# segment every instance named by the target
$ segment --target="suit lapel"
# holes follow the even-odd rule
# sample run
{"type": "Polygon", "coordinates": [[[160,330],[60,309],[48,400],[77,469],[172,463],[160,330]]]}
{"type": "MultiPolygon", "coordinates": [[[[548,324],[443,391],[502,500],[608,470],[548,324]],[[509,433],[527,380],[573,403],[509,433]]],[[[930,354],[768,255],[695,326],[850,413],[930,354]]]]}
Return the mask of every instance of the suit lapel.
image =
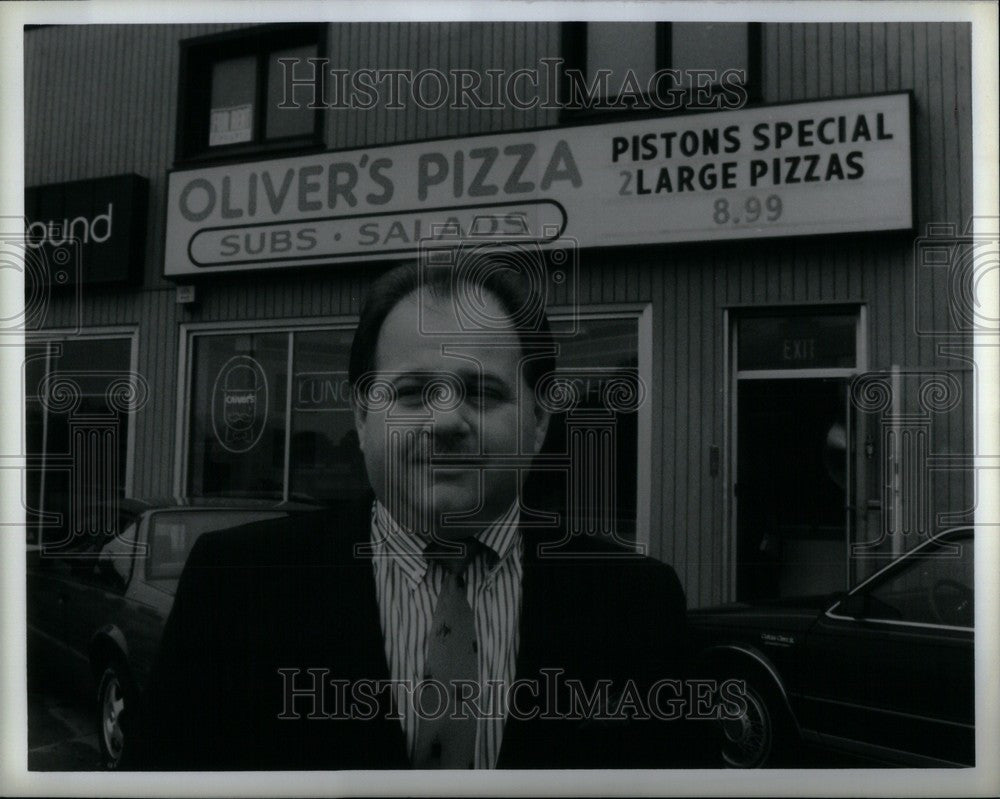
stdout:
{"type": "MultiPolygon", "coordinates": [[[[388,684],[391,677],[385,651],[371,553],[355,544],[367,544],[370,530],[367,510],[362,510],[341,517],[337,522],[337,530],[325,532],[324,539],[327,543],[316,563],[328,567],[308,570],[315,576],[310,593],[316,606],[313,627],[316,632],[315,663],[329,663],[332,674],[355,685],[360,681],[388,684]],[[330,641],[330,631],[334,631],[335,640],[330,641]]],[[[377,711],[375,718],[357,721],[353,726],[357,738],[366,738],[370,743],[366,757],[376,758],[367,767],[388,768],[405,768],[409,765],[402,726],[396,718],[388,718],[393,712],[390,690],[386,689],[376,692],[377,711]]]]}
{"type": "Polygon", "coordinates": [[[539,558],[537,537],[529,531],[525,538],[523,574],[522,579],[522,604],[519,625],[519,642],[516,672],[516,679],[531,679],[538,673],[548,641],[546,633],[549,626],[547,616],[548,608],[544,598],[547,588],[544,561],[539,558]]]}
{"type": "MultiPolygon", "coordinates": [[[[517,698],[519,715],[541,714],[551,703],[541,669],[565,663],[564,648],[559,636],[560,622],[553,617],[553,604],[547,600],[553,590],[560,590],[552,582],[557,572],[552,566],[552,562],[539,554],[539,546],[548,542],[534,530],[521,529],[524,542],[524,558],[522,584],[522,601],[519,625],[519,640],[515,679],[529,681],[537,687],[537,692],[529,702],[528,691],[520,691],[517,698]]],[[[517,767],[531,750],[534,725],[530,719],[507,717],[497,764],[498,768],[517,767]]]]}

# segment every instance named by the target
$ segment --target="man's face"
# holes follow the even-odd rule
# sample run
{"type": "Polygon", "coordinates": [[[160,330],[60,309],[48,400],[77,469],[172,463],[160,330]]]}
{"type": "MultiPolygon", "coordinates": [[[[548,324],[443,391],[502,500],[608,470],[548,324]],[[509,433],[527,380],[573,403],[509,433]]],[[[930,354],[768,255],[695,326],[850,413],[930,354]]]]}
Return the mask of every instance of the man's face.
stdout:
{"type": "MultiPolygon", "coordinates": [[[[484,341],[461,333],[450,296],[439,297],[422,290],[411,293],[395,306],[383,323],[376,346],[375,364],[378,380],[390,386],[394,402],[387,407],[366,402],[355,409],[355,420],[368,475],[376,494],[398,523],[420,535],[433,531],[442,539],[456,539],[472,535],[507,509],[517,496],[523,474],[515,465],[497,467],[497,456],[532,456],[538,453],[545,436],[549,416],[537,406],[520,370],[522,354],[516,331],[499,331],[484,341]],[[469,513],[459,526],[440,523],[444,514],[469,513]],[[421,335],[420,314],[425,328],[436,331],[434,335],[421,335]]],[[[485,312],[496,318],[505,316],[497,300],[487,295],[485,312]]]]}

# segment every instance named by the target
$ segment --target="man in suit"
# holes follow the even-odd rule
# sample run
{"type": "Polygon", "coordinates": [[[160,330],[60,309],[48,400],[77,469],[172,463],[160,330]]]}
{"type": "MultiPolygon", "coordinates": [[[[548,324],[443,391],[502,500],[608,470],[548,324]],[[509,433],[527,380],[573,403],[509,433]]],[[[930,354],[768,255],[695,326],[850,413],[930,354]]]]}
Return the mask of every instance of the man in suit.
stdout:
{"type": "Polygon", "coordinates": [[[140,722],[139,768],[276,769],[674,767],[706,765],[708,722],[691,720],[693,697],[686,684],[685,599],[673,569],[593,540],[566,542],[561,526],[532,527],[520,499],[525,476],[545,439],[549,417],[535,395],[540,378],[554,369],[554,348],[543,308],[533,308],[529,287],[502,269],[455,280],[404,265],[385,274],[370,288],[352,347],[350,372],[359,442],[374,497],[311,515],[202,536],[184,570],[140,722]]]}

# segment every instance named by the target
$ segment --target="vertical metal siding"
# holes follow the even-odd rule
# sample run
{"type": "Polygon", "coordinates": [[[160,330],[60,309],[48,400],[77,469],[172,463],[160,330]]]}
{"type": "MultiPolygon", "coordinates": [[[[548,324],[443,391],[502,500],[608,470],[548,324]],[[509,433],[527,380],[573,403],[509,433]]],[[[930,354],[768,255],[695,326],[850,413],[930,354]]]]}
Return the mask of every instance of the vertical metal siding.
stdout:
{"type": "MultiPolygon", "coordinates": [[[[559,23],[512,22],[508,23],[414,22],[409,23],[337,24],[331,26],[328,55],[332,69],[406,68],[413,71],[467,69],[482,73],[488,69],[503,69],[507,74],[522,67],[539,68],[539,58],[559,53],[559,23]]],[[[368,110],[331,110],[328,114],[327,144],[333,150],[448,136],[458,136],[552,124],[556,122],[555,112],[538,109],[521,110],[511,107],[475,109],[452,108],[447,103],[438,108],[422,108],[417,103],[398,110],[379,107],[368,110]]],[[[435,81],[427,79],[424,85],[428,100],[435,101],[435,81]]],[[[485,80],[480,92],[486,93],[488,84],[485,80]]]]}
{"type": "MultiPolygon", "coordinates": [[[[708,446],[723,446],[727,393],[723,335],[723,310],[732,306],[841,301],[868,304],[870,364],[874,370],[891,367],[958,370],[964,389],[963,408],[933,430],[936,451],[971,452],[971,373],[967,364],[938,355],[935,341],[915,334],[917,318],[948,324],[946,276],[915,275],[913,238],[897,234],[587,251],[580,255],[580,298],[583,303],[650,302],[653,310],[651,553],[676,566],[694,607],[730,598],[724,551],[730,545],[723,476],[709,476],[708,446]]],[[[135,489],[138,494],[163,494],[172,489],[179,324],[185,321],[238,321],[262,318],[333,317],[357,313],[372,267],[360,266],[217,281],[199,286],[199,306],[183,311],[174,303],[173,284],[161,279],[166,173],[173,163],[180,40],[237,27],[233,25],[67,26],[38,29],[26,33],[26,184],[35,185],[133,171],[151,180],[144,283],[140,289],[88,290],[84,325],[133,325],[139,329],[139,365],[151,388],[149,403],[136,419],[135,489]]],[[[971,211],[970,27],[965,24],[884,23],[764,24],[762,28],[762,98],[770,103],[912,89],[916,108],[914,134],[918,234],[928,222],[950,222],[962,228],[971,211]]],[[[560,54],[559,23],[422,23],[331,24],[327,46],[332,68],[390,67],[471,69],[537,67],[541,58],[560,54]]],[[[338,149],[556,124],[552,111],[405,109],[331,110],[325,113],[326,144],[338,149]]],[[[935,504],[971,496],[969,476],[958,472],[935,481],[935,504]]],[[[53,328],[71,324],[72,307],[57,296],[48,322],[53,328]]],[[[563,290],[554,303],[569,302],[563,290]]]]}

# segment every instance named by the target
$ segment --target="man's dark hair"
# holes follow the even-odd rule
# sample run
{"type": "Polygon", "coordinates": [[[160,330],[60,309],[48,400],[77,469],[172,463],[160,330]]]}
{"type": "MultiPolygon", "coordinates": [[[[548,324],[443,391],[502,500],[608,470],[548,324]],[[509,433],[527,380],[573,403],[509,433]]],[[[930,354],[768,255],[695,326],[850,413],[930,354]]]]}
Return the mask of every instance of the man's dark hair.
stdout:
{"type": "MultiPolygon", "coordinates": [[[[351,348],[349,364],[349,383],[354,388],[363,375],[374,371],[378,338],[386,317],[399,302],[420,289],[426,289],[434,296],[444,298],[478,298],[487,293],[494,297],[508,317],[520,340],[522,356],[538,352],[538,356],[527,359],[523,366],[523,374],[529,389],[533,391],[541,377],[555,369],[554,343],[542,299],[523,276],[509,268],[483,269],[471,274],[463,274],[444,269],[420,270],[417,264],[404,264],[388,271],[373,282],[366,296],[351,348]]],[[[471,333],[470,341],[495,328],[484,327],[471,333]]]]}

